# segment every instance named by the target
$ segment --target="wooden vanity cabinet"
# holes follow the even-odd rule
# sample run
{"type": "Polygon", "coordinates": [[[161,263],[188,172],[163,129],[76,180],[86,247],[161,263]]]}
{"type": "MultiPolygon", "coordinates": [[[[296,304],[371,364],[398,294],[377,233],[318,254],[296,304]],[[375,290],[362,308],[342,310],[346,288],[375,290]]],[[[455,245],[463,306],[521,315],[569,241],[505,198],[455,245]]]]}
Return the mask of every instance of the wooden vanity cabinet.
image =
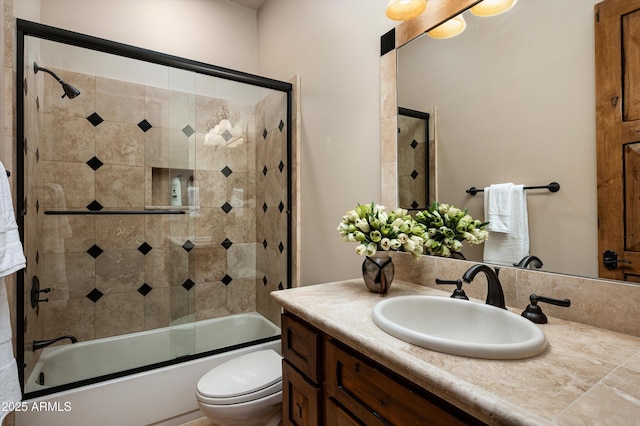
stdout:
{"type": "Polygon", "coordinates": [[[321,359],[323,338],[322,333],[295,317],[286,313],[281,316],[281,330],[283,365],[282,379],[283,383],[283,425],[309,426],[322,424],[322,393],[321,389],[322,369],[321,359]]]}
{"type": "Polygon", "coordinates": [[[355,425],[399,425],[470,425],[483,423],[454,406],[322,332],[289,313],[285,313],[282,318],[283,372],[283,425],[355,425]]]}

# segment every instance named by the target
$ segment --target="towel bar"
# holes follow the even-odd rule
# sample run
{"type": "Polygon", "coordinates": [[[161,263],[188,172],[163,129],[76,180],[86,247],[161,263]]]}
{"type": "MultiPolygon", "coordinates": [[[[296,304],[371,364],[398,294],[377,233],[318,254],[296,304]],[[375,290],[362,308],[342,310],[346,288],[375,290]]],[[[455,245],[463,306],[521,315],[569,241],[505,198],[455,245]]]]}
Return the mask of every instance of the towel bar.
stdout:
{"type": "MultiPolygon", "coordinates": [[[[551,192],[558,192],[560,188],[560,184],[556,182],[551,182],[550,184],[541,186],[525,186],[524,188],[525,190],[532,189],[547,189],[551,192]]],[[[473,196],[474,196],[479,192],[484,192],[484,189],[479,189],[475,187],[472,187],[468,189],[467,188],[466,193],[467,193],[473,196]]]]}

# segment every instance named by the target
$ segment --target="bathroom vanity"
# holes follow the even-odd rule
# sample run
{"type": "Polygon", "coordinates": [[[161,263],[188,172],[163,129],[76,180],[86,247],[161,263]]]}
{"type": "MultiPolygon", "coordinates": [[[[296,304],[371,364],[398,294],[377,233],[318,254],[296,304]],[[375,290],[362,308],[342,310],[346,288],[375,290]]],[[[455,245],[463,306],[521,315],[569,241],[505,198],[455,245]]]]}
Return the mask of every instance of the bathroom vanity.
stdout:
{"type": "MultiPolygon", "coordinates": [[[[611,424],[630,424],[640,418],[640,388],[640,338],[550,317],[548,324],[540,325],[549,343],[543,354],[528,359],[505,361],[468,358],[428,350],[397,339],[380,330],[371,319],[372,307],[381,300],[380,295],[368,292],[361,278],[273,292],[272,296],[282,305],[283,390],[284,424],[398,424],[509,424],[531,425],[554,424],[601,424],[604,418],[611,424]]],[[[387,297],[416,294],[447,297],[451,293],[395,280],[387,297]]],[[[509,309],[519,314],[524,307],[509,309]]]]}

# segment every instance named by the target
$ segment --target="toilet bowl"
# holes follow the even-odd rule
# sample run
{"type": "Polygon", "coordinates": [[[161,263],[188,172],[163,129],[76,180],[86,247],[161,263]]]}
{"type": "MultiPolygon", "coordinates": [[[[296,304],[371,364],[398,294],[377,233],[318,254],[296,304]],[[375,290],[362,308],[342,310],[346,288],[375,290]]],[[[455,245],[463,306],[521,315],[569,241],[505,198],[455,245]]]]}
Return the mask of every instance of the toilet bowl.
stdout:
{"type": "Polygon", "coordinates": [[[272,350],[263,350],[243,355],[218,365],[203,376],[198,382],[196,388],[196,396],[199,408],[209,419],[223,426],[239,425],[248,426],[275,426],[281,424],[282,382],[282,357],[276,352],[272,350]]]}

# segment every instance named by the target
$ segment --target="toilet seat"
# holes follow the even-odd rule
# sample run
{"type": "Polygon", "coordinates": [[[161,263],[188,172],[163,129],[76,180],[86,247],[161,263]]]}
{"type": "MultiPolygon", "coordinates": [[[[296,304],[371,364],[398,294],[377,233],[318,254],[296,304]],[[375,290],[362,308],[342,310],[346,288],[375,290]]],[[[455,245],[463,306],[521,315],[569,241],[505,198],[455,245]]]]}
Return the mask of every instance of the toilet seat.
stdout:
{"type": "Polygon", "coordinates": [[[205,404],[220,405],[236,404],[263,398],[281,391],[282,387],[282,357],[276,352],[272,350],[263,350],[244,355],[223,363],[211,370],[198,381],[196,391],[198,399],[205,404]]]}

